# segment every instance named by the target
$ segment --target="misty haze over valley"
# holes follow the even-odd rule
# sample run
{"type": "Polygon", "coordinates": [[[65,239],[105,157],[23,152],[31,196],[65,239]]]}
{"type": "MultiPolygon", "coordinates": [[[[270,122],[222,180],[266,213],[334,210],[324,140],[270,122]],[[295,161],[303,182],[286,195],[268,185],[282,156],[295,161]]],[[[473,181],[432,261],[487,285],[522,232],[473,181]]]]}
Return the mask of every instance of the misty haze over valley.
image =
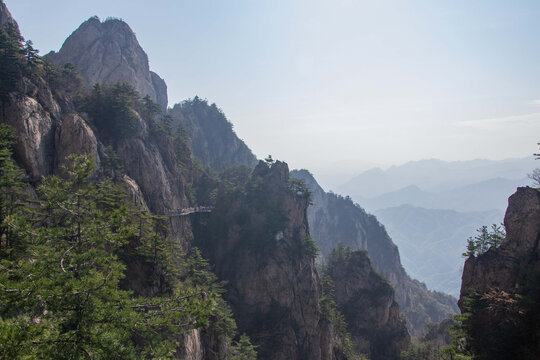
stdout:
{"type": "Polygon", "coordinates": [[[0,358],[13,359],[364,360],[538,359],[540,355],[540,189],[540,69],[537,65],[540,3],[449,3],[417,1],[220,1],[96,2],[0,0],[0,358]]]}

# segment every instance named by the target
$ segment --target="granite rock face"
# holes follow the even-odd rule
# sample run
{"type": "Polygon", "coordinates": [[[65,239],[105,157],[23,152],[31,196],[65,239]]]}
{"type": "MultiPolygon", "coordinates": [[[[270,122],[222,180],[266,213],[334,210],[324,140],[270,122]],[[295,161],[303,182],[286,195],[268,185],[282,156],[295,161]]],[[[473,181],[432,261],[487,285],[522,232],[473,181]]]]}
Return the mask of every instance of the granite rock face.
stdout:
{"type": "Polygon", "coordinates": [[[471,339],[471,345],[479,359],[500,359],[504,358],[527,359],[538,359],[540,355],[540,271],[540,190],[526,187],[518,189],[509,199],[504,221],[506,236],[500,247],[492,248],[483,254],[471,256],[465,261],[459,305],[462,312],[471,314],[465,324],[471,339]]]}
{"type": "Polygon", "coordinates": [[[17,136],[17,141],[14,146],[16,155],[19,162],[25,169],[30,177],[35,178],[52,174],[54,167],[54,134],[55,128],[54,123],[54,119],[51,115],[37,99],[23,94],[12,94],[10,103],[7,104],[5,112],[6,116],[5,121],[14,128],[17,136]]]}
{"type": "Polygon", "coordinates": [[[168,137],[156,135],[149,130],[148,125],[144,119],[138,117],[138,129],[134,135],[128,138],[120,139],[115,150],[120,158],[126,174],[137,182],[151,211],[156,214],[163,214],[179,208],[187,207],[187,201],[184,191],[186,180],[181,175],[178,169],[176,156],[172,142],[168,137]]]}
{"type": "Polygon", "coordinates": [[[262,161],[255,168],[247,185],[245,195],[222,191],[208,224],[201,228],[195,227],[195,239],[213,265],[216,275],[227,284],[225,297],[231,305],[241,333],[246,332],[258,347],[259,359],[287,360],[304,359],[342,359],[333,337],[331,327],[321,313],[319,301],[321,287],[313,256],[307,249],[306,241],[309,237],[307,214],[308,198],[290,189],[288,183],[289,173],[287,164],[277,161],[270,167],[262,161]]]}
{"type": "Polygon", "coordinates": [[[109,19],[103,22],[96,17],[92,17],[81,25],[66,40],[60,50],[56,53],[52,52],[47,55],[54,63],[61,65],[68,63],[73,63],[81,73],[87,85],[91,86],[96,83],[102,83],[112,85],[121,82],[131,85],[140,93],[141,97],[148,95],[154,102],[158,103],[164,112],[167,107],[167,93],[165,81],[156,74],[150,71],[147,55],[139,44],[133,31],[125,22],[115,19],[109,19]]]}
{"type": "Polygon", "coordinates": [[[520,280],[522,269],[526,268],[533,272],[540,272],[540,251],[539,247],[540,235],[540,193],[537,189],[529,188],[518,188],[517,192],[509,198],[509,203],[504,222],[507,236],[499,248],[491,249],[482,255],[469,257],[465,263],[462,279],[461,299],[469,295],[472,290],[483,292],[491,288],[496,288],[512,292],[520,280]]]}
{"type": "Polygon", "coordinates": [[[97,170],[100,164],[100,159],[98,151],[98,141],[93,131],[83,118],[78,113],[70,113],[63,117],[62,126],[59,126],[55,133],[56,162],[58,167],[65,165],[66,159],[70,154],[88,155],[92,155],[97,170]]]}
{"type": "Polygon", "coordinates": [[[150,71],[151,80],[156,94],[156,98],[155,102],[160,105],[162,111],[165,112],[167,108],[168,100],[167,86],[165,80],[160,77],[159,75],[152,71],[150,71]]]}
{"type": "Polygon", "coordinates": [[[349,198],[330,193],[326,193],[307,170],[294,170],[291,175],[304,181],[312,194],[312,204],[308,209],[308,217],[311,235],[318,245],[321,251],[321,261],[325,259],[337,245],[341,243],[353,249],[362,249],[367,251],[374,269],[388,280],[395,290],[395,298],[401,310],[406,316],[408,329],[412,335],[417,336],[422,334],[426,324],[439,322],[458,312],[457,300],[448,295],[428,290],[424,284],[410,278],[401,264],[398,248],[388,235],[383,225],[378,222],[376,217],[366,212],[349,198]]]}
{"type": "Polygon", "coordinates": [[[347,323],[349,332],[356,351],[366,355],[373,360],[399,359],[401,351],[405,350],[410,345],[410,336],[407,329],[405,320],[399,310],[399,306],[394,299],[394,291],[391,285],[373,269],[366,252],[362,250],[340,253],[334,253],[327,265],[327,274],[333,281],[335,292],[335,300],[338,308],[344,316],[347,323]]]}

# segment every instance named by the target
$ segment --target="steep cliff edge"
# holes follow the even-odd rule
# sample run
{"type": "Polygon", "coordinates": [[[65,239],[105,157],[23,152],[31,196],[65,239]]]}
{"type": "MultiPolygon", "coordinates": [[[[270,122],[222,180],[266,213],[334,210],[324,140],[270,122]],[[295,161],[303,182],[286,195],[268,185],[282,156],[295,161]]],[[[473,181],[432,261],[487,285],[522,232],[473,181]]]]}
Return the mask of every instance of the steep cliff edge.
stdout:
{"type": "Polygon", "coordinates": [[[96,83],[101,83],[112,85],[122,81],[134,87],[143,97],[147,95],[165,111],[167,107],[167,91],[165,82],[156,74],[150,71],[147,55],[139,44],[135,35],[129,26],[123,21],[116,19],[108,19],[102,23],[97,17],[92,17],[82,24],[68,37],[58,52],[51,52],[46,56],[59,66],[71,62],[79,69],[87,85],[91,86],[96,83]]]}
{"type": "Polygon", "coordinates": [[[246,332],[258,347],[260,359],[286,360],[303,359],[335,359],[331,336],[322,330],[328,327],[321,313],[319,302],[320,292],[320,280],[315,267],[313,247],[310,241],[306,212],[309,200],[307,194],[290,189],[288,164],[277,161],[271,167],[263,161],[259,163],[245,186],[221,188],[215,208],[207,222],[195,227],[195,240],[214,266],[216,275],[227,284],[225,297],[231,305],[241,332],[246,332]]]}
{"type": "Polygon", "coordinates": [[[352,251],[346,248],[339,247],[330,255],[325,272],[333,281],[335,292],[335,300],[348,325],[348,330],[357,352],[368,355],[371,360],[381,360],[400,359],[400,353],[410,345],[410,336],[407,330],[405,320],[400,313],[398,304],[394,301],[394,291],[391,285],[372,268],[371,263],[365,251],[361,250],[352,251]]]}
{"type": "Polygon", "coordinates": [[[463,272],[461,292],[459,303],[460,310],[469,316],[463,323],[470,338],[472,349],[480,359],[501,359],[505,358],[526,359],[538,359],[540,355],[540,286],[540,190],[531,188],[518,188],[516,193],[509,198],[508,207],[504,221],[506,232],[506,238],[498,248],[493,247],[486,252],[476,256],[472,255],[466,260],[463,272]]]}
{"type": "Polygon", "coordinates": [[[386,232],[383,225],[378,222],[375,216],[368,214],[348,197],[344,198],[336,194],[324,192],[310,173],[306,170],[292,171],[292,175],[304,181],[311,192],[313,205],[308,208],[308,217],[311,235],[321,250],[321,254],[323,258],[327,257],[333,248],[341,243],[354,249],[362,249],[366,250],[375,270],[384,276],[395,289],[396,300],[402,312],[406,315],[408,328],[412,335],[417,336],[421,335],[426,324],[439,322],[458,312],[456,300],[448,295],[428,290],[424,284],[410,278],[401,265],[398,249],[386,232]]]}

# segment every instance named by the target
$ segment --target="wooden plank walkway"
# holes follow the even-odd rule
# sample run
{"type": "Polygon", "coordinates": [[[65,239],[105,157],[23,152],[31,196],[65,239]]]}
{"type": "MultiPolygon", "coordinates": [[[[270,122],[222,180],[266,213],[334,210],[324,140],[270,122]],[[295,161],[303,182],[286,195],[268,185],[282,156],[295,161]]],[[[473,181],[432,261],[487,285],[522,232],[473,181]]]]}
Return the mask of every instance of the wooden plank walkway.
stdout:
{"type": "Polygon", "coordinates": [[[164,217],[178,217],[185,216],[196,213],[209,213],[213,210],[213,206],[200,206],[196,207],[192,207],[180,209],[164,214],[159,214],[155,216],[164,217]]]}

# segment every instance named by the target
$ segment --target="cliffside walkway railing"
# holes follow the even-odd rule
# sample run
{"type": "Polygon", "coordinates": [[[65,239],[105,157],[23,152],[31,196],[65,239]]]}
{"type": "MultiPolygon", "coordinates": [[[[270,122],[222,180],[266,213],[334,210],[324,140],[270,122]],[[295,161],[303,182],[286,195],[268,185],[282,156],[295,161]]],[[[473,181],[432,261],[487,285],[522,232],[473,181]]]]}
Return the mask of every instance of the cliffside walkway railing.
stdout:
{"type": "Polygon", "coordinates": [[[196,206],[198,207],[193,207],[178,209],[175,210],[165,214],[158,214],[155,216],[164,217],[180,217],[185,216],[196,213],[209,213],[213,210],[214,206],[196,206]]]}

